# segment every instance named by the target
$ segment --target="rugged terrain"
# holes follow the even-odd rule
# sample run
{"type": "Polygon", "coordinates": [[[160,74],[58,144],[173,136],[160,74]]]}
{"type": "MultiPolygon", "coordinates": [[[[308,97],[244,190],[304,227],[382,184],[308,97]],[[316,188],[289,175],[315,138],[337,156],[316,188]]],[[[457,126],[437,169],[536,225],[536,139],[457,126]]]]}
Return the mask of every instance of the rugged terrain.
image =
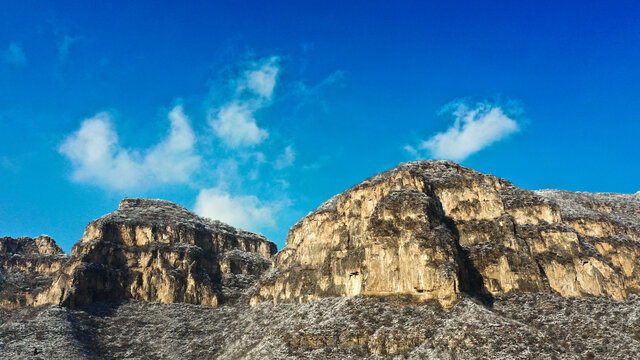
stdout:
{"type": "Polygon", "coordinates": [[[505,180],[445,161],[423,161],[404,164],[375,176],[328,200],[291,228],[284,248],[276,254],[275,244],[262,236],[199,217],[181,206],[162,200],[124,199],[117,210],[90,223],[69,257],[63,254],[50,237],[2,239],[0,251],[0,349],[1,357],[68,358],[417,358],[451,359],[468,358],[621,358],[640,358],[640,195],[574,193],[556,190],[528,191],[505,180]]]}
{"type": "Polygon", "coordinates": [[[24,306],[33,303],[33,298],[52,284],[54,274],[61,268],[69,257],[57,246],[54,240],[45,234],[35,238],[24,237],[14,238],[6,237],[0,238],[0,307],[11,308],[24,306]]]}
{"type": "Polygon", "coordinates": [[[570,193],[562,191],[531,191],[518,188],[508,181],[445,161],[423,161],[404,164],[377,175],[330,199],[291,228],[284,248],[275,259],[275,271],[263,280],[259,293],[252,300],[255,304],[267,298],[277,302],[303,302],[330,296],[365,296],[406,295],[419,302],[436,301],[446,308],[453,306],[463,293],[479,297],[486,302],[501,294],[548,293],[564,296],[596,296],[619,300],[640,292],[640,195],[570,193]]]}
{"type": "Polygon", "coordinates": [[[139,199],[124,199],[117,210],[90,223],[85,230],[83,238],[73,247],[70,258],[56,275],[51,287],[37,296],[35,305],[60,304],[73,307],[98,301],[111,302],[128,298],[166,303],[184,302],[214,306],[237,297],[267,269],[271,266],[269,258],[277,251],[275,244],[260,235],[236,229],[223,223],[201,218],[179,205],[163,200],[139,199]]]}
{"type": "Polygon", "coordinates": [[[28,307],[11,310],[0,309],[0,353],[2,358],[65,359],[328,359],[387,359],[636,359],[640,357],[640,297],[633,295],[622,301],[610,301],[604,298],[588,297],[564,297],[548,294],[525,294],[497,296],[492,307],[464,297],[447,311],[436,306],[408,304],[387,298],[348,297],[340,298],[326,298],[303,304],[280,304],[262,303],[253,307],[245,305],[223,305],[216,307],[186,304],[164,304],[130,300],[113,305],[99,304],[73,309],[58,306],[28,307]]]}

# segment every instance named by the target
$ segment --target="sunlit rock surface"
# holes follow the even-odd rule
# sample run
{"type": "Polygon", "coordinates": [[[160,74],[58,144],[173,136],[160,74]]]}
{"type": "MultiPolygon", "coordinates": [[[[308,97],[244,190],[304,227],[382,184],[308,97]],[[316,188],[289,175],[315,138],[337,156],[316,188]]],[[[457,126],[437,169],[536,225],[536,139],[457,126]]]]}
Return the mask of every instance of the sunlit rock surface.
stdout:
{"type": "Polygon", "coordinates": [[[98,302],[111,302],[126,298],[163,303],[183,302],[213,306],[236,298],[266,270],[271,266],[270,258],[276,251],[276,245],[261,235],[237,229],[220,222],[201,218],[179,205],[163,200],[139,199],[124,199],[117,210],[92,222],[87,226],[83,238],[73,247],[70,259],[57,274],[51,288],[37,296],[35,304],[60,304],[72,307],[98,302]]]}
{"type": "Polygon", "coordinates": [[[291,228],[284,248],[275,259],[275,270],[265,277],[251,301],[254,305],[266,300],[276,302],[304,302],[332,296],[406,296],[418,302],[436,301],[446,308],[452,307],[464,292],[490,302],[495,295],[517,293],[550,293],[565,296],[595,296],[618,300],[640,291],[640,195],[574,193],[553,190],[531,191],[518,188],[508,181],[446,161],[421,161],[404,164],[370,178],[327,201],[291,228]]]}
{"type": "Polygon", "coordinates": [[[52,283],[54,273],[59,270],[67,259],[61,248],[57,246],[54,240],[45,234],[36,238],[24,237],[15,238],[7,237],[0,238],[0,307],[12,308],[32,304],[35,297],[52,283]]]}

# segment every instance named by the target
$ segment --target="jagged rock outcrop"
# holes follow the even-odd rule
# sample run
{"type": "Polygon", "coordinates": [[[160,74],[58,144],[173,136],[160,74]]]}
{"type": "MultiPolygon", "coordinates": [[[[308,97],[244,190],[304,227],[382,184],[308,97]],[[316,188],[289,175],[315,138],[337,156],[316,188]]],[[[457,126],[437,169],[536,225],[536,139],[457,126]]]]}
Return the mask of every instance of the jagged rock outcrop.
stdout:
{"type": "Polygon", "coordinates": [[[67,259],[67,255],[58,247],[53,239],[46,235],[42,235],[36,238],[24,237],[15,238],[7,237],[0,238],[0,307],[11,308],[24,306],[32,303],[34,298],[44,289],[50,285],[53,279],[52,274],[59,270],[67,259]]]}
{"type": "Polygon", "coordinates": [[[525,293],[554,293],[564,296],[599,296],[618,300],[640,291],[640,195],[571,193],[563,191],[531,191],[518,188],[508,181],[446,161],[421,161],[407,163],[372,177],[327,201],[291,228],[284,249],[279,252],[274,262],[276,269],[265,278],[251,301],[253,305],[265,300],[280,302],[304,302],[324,297],[362,295],[382,295],[405,296],[421,302],[435,300],[445,307],[450,307],[465,293],[481,297],[486,301],[496,294],[525,293]]]}
{"type": "Polygon", "coordinates": [[[127,298],[154,302],[171,303],[182,302],[215,306],[221,302],[235,299],[267,269],[271,266],[270,258],[276,251],[276,245],[263,236],[234,228],[218,221],[201,218],[179,205],[163,200],[139,199],[124,199],[117,210],[89,223],[81,240],[73,247],[70,259],[58,273],[51,287],[37,297],[36,304],[60,304],[72,307],[88,304],[98,301],[109,302],[127,298]]]}

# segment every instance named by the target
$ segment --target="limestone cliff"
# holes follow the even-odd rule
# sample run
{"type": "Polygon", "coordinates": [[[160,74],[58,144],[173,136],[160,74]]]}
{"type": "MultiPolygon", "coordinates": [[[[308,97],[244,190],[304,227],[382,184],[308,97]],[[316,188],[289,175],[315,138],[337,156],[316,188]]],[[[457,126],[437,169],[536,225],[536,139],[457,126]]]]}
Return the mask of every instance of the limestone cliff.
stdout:
{"type": "Polygon", "coordinates": [[[0,238],[0,307],[10,308],[23,306],[32,302],[34,297],[51,284],[53,279],[52,274],[59,270],[67,258],[60,247],[58,247],[53,239],[45,234],[36,238],[24,237],[15,238],[7,237],[0,238]]]}
{"type": "Polygon", "coordinates": [[[491,300],[494,295],[516,293],[554,293],[564,296],[596,296],[619,300],[631,293],[640,293],[640,195],[571,193],[562,191],[531,191],[518,188],[508,181],[445,161],[421,161],[407,163],[372,177],[327,201],[291,228],[284,247],[274,261],[276,269],[265,278],[251,301],[253,305],[267,299],[276,302],[304,302],[330,296],[379,295],[405,296],[421,302],[434,300],[449,308],[465,293],[491,300]]]}
{"type": "Polygon", "coordinates": [[[117,210],[90,223],[85,230],[83,238],[73,247],[70,259],[57,274],[51,288],[37,296],[36,305],[51,303],[73,307],[100,301],[110,302],[126,298],[165,303],[183,302],[213,306],[235,298],[271,265],[270,258],[276,251],[276,245],[261,235],[239,230],[218,221],[201,218],[179,205],[163,200],[139,199],[124,199],[117,210]]]}

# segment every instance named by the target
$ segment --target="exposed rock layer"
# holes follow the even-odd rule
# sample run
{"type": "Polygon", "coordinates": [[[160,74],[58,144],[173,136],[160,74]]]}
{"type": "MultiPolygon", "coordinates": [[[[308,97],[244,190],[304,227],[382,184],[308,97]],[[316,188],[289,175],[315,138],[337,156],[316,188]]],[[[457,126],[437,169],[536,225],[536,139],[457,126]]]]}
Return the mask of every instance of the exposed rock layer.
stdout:
{"type": "Polygon", "coordinates": [[[26,305],[33,302],[33,298],[50,285],[53,279],[52,274],[59,270],[67,259],[61,248],[56,245],[54,240],[45,234],[36,238],[24,237],[15,238],[7,237],[0,238],[0,307],[12,308],[26,305]]]}
{"type": "Polygon", "coordinates": [[[94,221],[87,226],[83,238],[73,247],[70,259],[58,273],[51,287],[36,298],[36,304],[61,304],[72,307],[100,301],[111,302],[126,298],[165,303],[183,302],[213,306],[235,298],[271,265],[270,258],[276,251],[276,245],[261,235],[237,229],[217,221],[201,218],[179,205],[164,200],[136,199],[124,199],[117,210],[94,221]]]}
{"type": "Polygon", "coordinates": [[[518,188],[508,181],[445,161],[423,161],[403,164],[368,179],[326,202],[291,228],[284,248],[275,259],[276,270],[265,279],[251,301],[254,305],[266,299],[276,302],[303,302],[329,296],[376,295],[408,296],[418,301],[436,300],[444,307],[451,307],[464,292],[480,296],[487,300],[498,294],[521,293],[554,293],[564,296],[599,296],[619,300],[640,290],[640,195],[571,193],[563,191],[531,191],[518,188]]]}

